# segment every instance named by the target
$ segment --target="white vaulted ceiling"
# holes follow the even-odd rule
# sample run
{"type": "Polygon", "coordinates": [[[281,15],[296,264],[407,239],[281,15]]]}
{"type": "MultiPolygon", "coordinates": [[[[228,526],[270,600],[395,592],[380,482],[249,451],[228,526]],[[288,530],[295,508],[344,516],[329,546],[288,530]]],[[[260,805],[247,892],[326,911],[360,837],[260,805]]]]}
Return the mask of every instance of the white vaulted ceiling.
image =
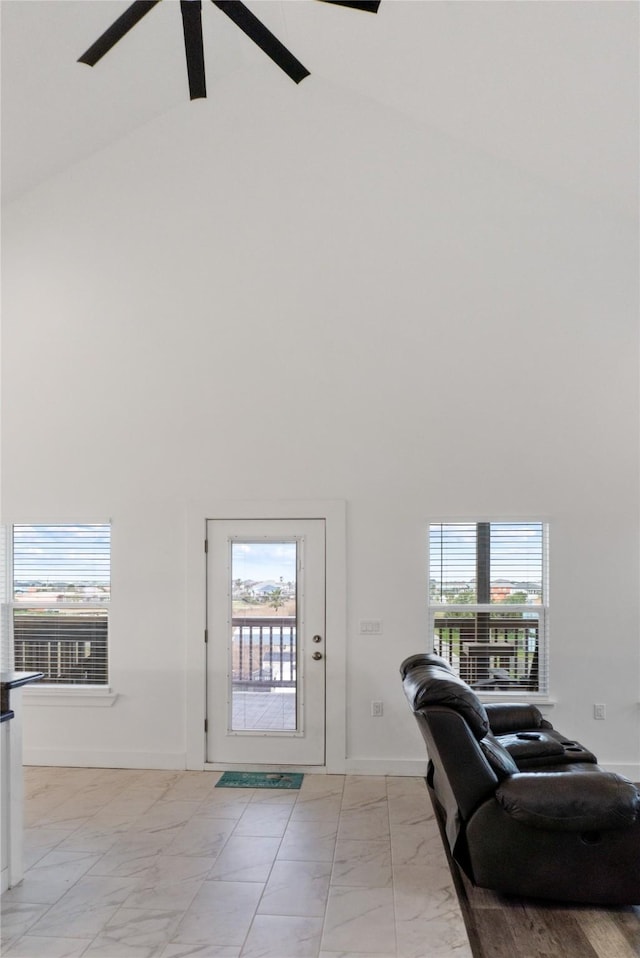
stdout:
{"type": "MultiPolygon", "coordinates": [[[[418,125],[428,127],[567,190],[600,203],[621,215],[634,215],[636,208],[638,50],[637,46],[638,5],[625,2],[483,2],[432,2],[428,0],[383,0],[376,15],[311,0],[248,0],[248,5],[317,78],[400,111],[418,125]]],[[[92,69],[76,60],[130,3],[125,0],[2,0],[2,171],[5,203],[163,114],[194,108],[189,101],[179,2],[163,0],[92,69]]],[[[257,84],[292,84],[288,78],[208,0],[203,0],[202,9],[208,98],[225,95],[218,83],[236,72],[255,70],[257,84]]],[[[304,99],[306,80],[300,83],[295,96],[304,99]]]]}

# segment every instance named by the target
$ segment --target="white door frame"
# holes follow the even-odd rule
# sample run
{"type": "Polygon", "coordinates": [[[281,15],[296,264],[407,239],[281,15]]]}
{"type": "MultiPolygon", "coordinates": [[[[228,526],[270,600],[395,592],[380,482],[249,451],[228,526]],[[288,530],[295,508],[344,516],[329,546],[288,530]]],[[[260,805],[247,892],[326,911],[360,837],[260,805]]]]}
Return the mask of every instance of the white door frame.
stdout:
{"type": "Polygon", "coordinates": [[[205,726],[206,704],[206,657],[205,638],[206,616],[206,559],[204,549],[207,521],[217,519],[324,519],[326,524],[326,629],[328,654],[326,660],[327,693],[332,704],[326,715],[326,765],[312,770],[338,774],[344,773],[346,765],[346,503],[342,500],[285,500],[281,501],[213,500],[209,502],[188,504],[186,514],[186,664],[185,673],[186,729],[186,768],[200,770],[207,768],[205,726]]]}

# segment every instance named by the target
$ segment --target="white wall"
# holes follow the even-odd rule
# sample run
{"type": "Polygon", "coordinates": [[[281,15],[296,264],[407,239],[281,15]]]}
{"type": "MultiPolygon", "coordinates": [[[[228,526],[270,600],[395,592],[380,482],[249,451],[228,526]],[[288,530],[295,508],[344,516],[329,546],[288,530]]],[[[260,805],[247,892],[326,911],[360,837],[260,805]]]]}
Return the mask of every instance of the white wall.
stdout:
{"type": "Polygon", "coordinates": [[[638,364],[635,231],[629,220],[491,158],[313,75],[301,87],[264,81],[260,70],[232,75],[206,100],[184,105],[14,202],[4,215],[4,513],[7,521],[113,520],[112,672],[118,699],[111,708],[29,707],[25,719],[26,760],[180,767],[185,756],[185,504],[207,498],[346,499],[348,506],[347,768],[379,770],[397,760],[423,761],[424,747],[403,697],[397,669],[403,657],[426,647],[426,524],[430,518],[546,518],[551,524],[552,721],[590,746],[604,763],[640,775],[638,597],[638,364]],[[360,618],[382,618],[384,635],[366,638],[356,633],[360,618]],[[385,717],[370,719],[370,699],[384,699],[385,717]],[[607,722],[592,720],[593,702],[607,703],[607,722]]]}

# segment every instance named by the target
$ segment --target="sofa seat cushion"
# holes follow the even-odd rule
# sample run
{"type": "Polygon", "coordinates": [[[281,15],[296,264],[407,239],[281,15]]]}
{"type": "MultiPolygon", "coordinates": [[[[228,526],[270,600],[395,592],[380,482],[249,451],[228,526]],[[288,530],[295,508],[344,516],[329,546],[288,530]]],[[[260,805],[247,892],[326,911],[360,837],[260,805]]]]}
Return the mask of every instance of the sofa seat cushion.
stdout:
{"type": "Polygon", "coordinates": [[[557,772],[562,772],[566,774],[596,773],[600,773],[604,771],[602,767],[595,763],[587,762],[582,763],[573,761],[565,763],[562,758],[559,761],[539,767],[521,769],[521,771],[544,773],[557,772]]]}
{"type": "Polygon", "coordinates": [[[629,781],[618,775],[599,770],[575,772],[521,772],[504,780],[496,790],[496,799],[510,816],[526,825],[544,830],[589,832],[610,830],[632,826],[640,815],[640,793],[629,781]]]}
{"type": "Polygon", "coordinates": [[[573,763],[596,762],[596,756],[577,742],[566,738],[563,734],[553,729],[531,729],[496,736],[497,740],[512,756],[520,769],[524,770],[562,763],[573,763]]]}
{"type": "Polygon", "coordinates": [[[525,730],[498,736],[497,739],[516,761],[520,759],[543,757],[555,757],[556,762],[564,753],[564,747],[558,740],[541,730],[525,730]]]}

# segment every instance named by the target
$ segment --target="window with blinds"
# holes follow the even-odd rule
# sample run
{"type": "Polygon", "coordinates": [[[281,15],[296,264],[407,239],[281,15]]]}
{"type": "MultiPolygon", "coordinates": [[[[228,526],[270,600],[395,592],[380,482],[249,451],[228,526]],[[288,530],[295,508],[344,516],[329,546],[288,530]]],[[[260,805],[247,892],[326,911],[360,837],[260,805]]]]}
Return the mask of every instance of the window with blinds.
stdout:
{"type": "Polygon", "coordinates": [[[41,684],[99,686],[108,685],[108,613],[110,594],[110,526],[106,524],[14,525],[13,530],[13,596],[12,609],[14,668],[20,671],[37,671],[45,673],[41,684]]]}
{"type": "Polygon", "coordinates": [[[10,537],[6,526],[0,526],[0,667],[2,671],[13,671],[13,655],[11,639],[12,632],[11,623],[11,603],[10,598],[12,593],[10,571],[11,567],[9,545],[10,537]]]}
{"type": "Polygon", "coordinates": [[[449,661],[459,675],[473,687],[483,691],[503,690],[546,693],[548,686],[547,648],[547,577],[548,529],[542,522],[455,522],[431,524],[429,540],[429,620],[435,651],[449,661]]]}

